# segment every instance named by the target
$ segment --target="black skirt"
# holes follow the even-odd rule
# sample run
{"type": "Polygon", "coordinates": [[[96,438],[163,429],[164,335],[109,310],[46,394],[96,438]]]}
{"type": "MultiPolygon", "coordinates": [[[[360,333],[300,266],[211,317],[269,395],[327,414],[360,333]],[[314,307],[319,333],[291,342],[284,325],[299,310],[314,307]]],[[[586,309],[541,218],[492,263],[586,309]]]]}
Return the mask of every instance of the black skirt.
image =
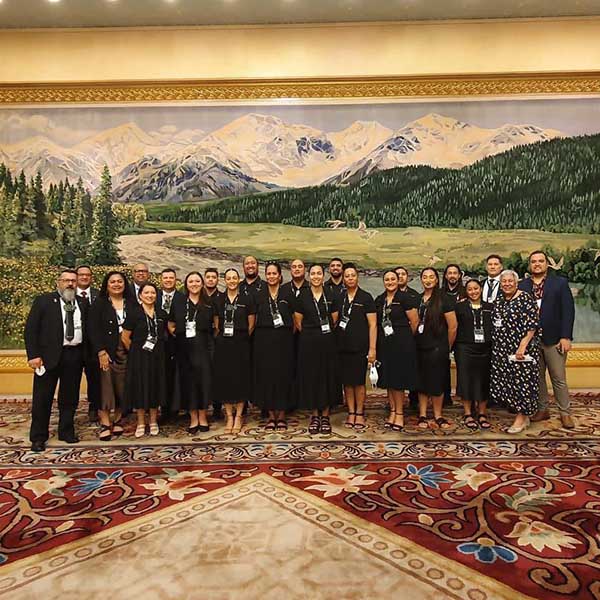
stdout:
{"type": "Polygon", "coordinates": [[[299,338],[297,373],[297,397],[298,407],[305,410],[321,410],[335,406],[341,402],[342,388],[341,381],[338,370],[338,361],[336,341],[333,334],[323,334],[318,330],[305,329],[300,333],[299,338]]]}
{"type": "Polygon", "coordinates": [[[179,401],[175,408],[189,410],[205,410],[209,406],[212,389],[212,363],[211,359],[209,333],[204,331],[198,331],[195,337],[178,340],[177,351],[177,358],[179,373],[180,390],[178,395],[179,401]]]}
{"type": "Polygon", "coordinates": [[[164,342],[159,339],[153,351],[142,350],[142,343],[132,343],[127,359],[127,367],[125,387],[125,404],[127,409],[155,409],[166,405],[166,383],[164,342]]]}
{"type": "Polygon", "coordinates": [[[416,391],[431,396],[438,396],[443,394],[447,386],[449,372],[448,347],[447,346],[435,346],[427,348],[417,347],[417,383],[415,387],[416,391]]]}
{"type": "Polygon", "coordinates": [[[339,354],[341,380],[343,385],[349,386],[353,386],[366,385],[367,356],[362,352],[343,352],[339,354]]]}
{"type": "Polygon", "coordinates": [[[408,327],[398,327],[392,336],[384,336],[382,330],[379,330],[377,358],[381,364],[378,370],[379,376],[378,387],[385,389],[400,390],[412,390],[416,388],[417,378],[417,353],[414,338],[411,331],[408,327]]]}
{"type": "Polygon", "coordinates": [[[456,362],[457,372],[457,394],[462,400],[474,402],[485,402],[489,400],[491,361],[491,352],[489,346],[484,344],[457,343],[454,352],[456,362]]]}
{"type": "Polygon", "coordinates": [[[255,403],[264,410],[280,411],[289,410],[292,405],[292,394],[294,382],[294,336],[291,329],[282,327],[283,328],[257,328],[253,335],[253,366],[254,370],[253,395],[255,403]]]}
{"type": "Polygon", "coordinates": [[[250,340],[247,332],[236,332],[233,337],[224,337],[220,334],[216,340],[213,379],[213,400],[220,404],[232,404],[249,401],[251,397],[251,374],[250,351],[250,340]]]}

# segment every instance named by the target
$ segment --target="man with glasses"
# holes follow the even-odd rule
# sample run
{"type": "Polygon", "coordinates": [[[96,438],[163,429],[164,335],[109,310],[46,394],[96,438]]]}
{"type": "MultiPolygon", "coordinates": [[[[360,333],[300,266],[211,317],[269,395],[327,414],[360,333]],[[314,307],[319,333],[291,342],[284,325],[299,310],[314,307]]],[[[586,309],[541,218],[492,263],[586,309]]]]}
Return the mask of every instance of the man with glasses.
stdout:
{"type": "MultiPolygon", "coordinates": [[[[98,420],[98,411],[100,407],[100,371],[97,353],[94,352],[88,339],[86,342],[84,350],[84,369],[87,385],[88,411],[88,419],[90,423],[96,423],[98,420]]],[[[86,311],[98,296],[99,290],[92,286],[93,274],[89,265],[81,265],[76,268],[77,278],[76,294],[86,311]]]]}
{"type": "Polygon", "coordinates": [[[150,274],[148,265],[145,263],[136,263],[133,268],[133,281],[131,285],[131,290],[135,297],[139,303],[139,298],[138,293],[141,286],[145,283],[149,281],[150,274]]]}
{"type": "Polygon", "coordinates": [[[34,372],[32,411],[32,420],[30,432],[31,448],[33,452],[43,452],[49,436],[49,425],[54,394],[59,381],[58,405],[59,411],[58,439],[69,444],[75,443],[79,441],[75,433],[74,418],[78,403],[83,365],[83,352],[85,337],[85,309],[76,294],[77,274],[75,270],[65,269],[59,275],[56,291],[40,295],[35,298],[26,322],[24,334],[28,363],[34,372]]]}

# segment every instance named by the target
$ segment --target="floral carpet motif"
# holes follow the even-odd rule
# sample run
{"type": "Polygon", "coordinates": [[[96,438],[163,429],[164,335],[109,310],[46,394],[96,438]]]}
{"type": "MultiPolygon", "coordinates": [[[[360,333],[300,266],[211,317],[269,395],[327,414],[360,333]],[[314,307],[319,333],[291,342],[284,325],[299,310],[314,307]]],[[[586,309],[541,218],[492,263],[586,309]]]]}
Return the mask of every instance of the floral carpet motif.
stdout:
{"type": "Polygon", "coordinates": [[[301,435],[283,436],[251,433],[224,441],[164,438],[162,443],[133,445],[132,440],[102,446],[90,440],[75,446],[56,446],[41,454],[32,454],[22,442],[15,443],[26,404],[8,402],[0,406],[1,422],[10,423],[11,434],[0,440],[0,594],[37,589],[52,572],[68,574],[69,560],[87,561],[86,544],[96,544],[98,552],[107,553],[126,541],[154,518],[193,501],[210,507],[243,489],[277,490],[283,507],[318,503],[315,523],[358,545],[370,537],[369,555],[391,577],[395,569],[404,569],[438,592],[413,598],[535,598],[544,600],[600,598],[600,445],[595,427],[600,420],[600,404],[596,396],[575,398],[578,411],[590,414],[574,433],[559,429],[516,439],[500,439],[499,433],[477,437],[458,430],[442,437],[433,432],[417,439],[379,434],[376,426],[354,439],[342,428],[310,442],[301,435]]]}

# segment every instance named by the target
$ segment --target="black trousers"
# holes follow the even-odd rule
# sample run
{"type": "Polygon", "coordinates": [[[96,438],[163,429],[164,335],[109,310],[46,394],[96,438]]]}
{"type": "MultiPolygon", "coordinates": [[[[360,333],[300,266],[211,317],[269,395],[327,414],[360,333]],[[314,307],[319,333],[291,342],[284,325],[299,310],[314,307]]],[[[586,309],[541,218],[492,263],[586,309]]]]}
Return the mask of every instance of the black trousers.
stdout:
{"type": "Polygon", "coordinates": [[[83,367],[87,383],[87,394],[90,411],[98,411],[101,406],[100,375],[100,370],[98,358],[87,355],[84,358],[83,367]]]}
{"type": "Polygon", "coordinates": [[[47,370],[42,376],[34,375],[32,409],[32,420],[30,432],[30,442],[46,442],[49,437],[49,425],[54,395],[58,382],[60,381],[58,397],[59,420],[58,437],[62,438],[74,436],[74,417],[78,405],[83,363],[83,351],[81,346],[66,347],[62,351],[60,360],[57,366],[51,370],[47,370]]]}

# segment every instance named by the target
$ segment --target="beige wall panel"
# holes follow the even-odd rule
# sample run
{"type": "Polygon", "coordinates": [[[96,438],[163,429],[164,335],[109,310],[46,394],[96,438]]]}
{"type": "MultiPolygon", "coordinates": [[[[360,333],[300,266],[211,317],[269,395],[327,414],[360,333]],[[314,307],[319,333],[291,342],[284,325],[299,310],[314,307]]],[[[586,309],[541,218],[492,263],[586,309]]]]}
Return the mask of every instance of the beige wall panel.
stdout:
{"type": "Polygon", "coordinates": [[[600,68],[600,19],[563,19],[539,21],[466,22],[389,24],[147,29],[0,31],[0,82],[15,82],[186,79],[387,76],[435,74],[576,71],[596,70],[600,68]]]}

